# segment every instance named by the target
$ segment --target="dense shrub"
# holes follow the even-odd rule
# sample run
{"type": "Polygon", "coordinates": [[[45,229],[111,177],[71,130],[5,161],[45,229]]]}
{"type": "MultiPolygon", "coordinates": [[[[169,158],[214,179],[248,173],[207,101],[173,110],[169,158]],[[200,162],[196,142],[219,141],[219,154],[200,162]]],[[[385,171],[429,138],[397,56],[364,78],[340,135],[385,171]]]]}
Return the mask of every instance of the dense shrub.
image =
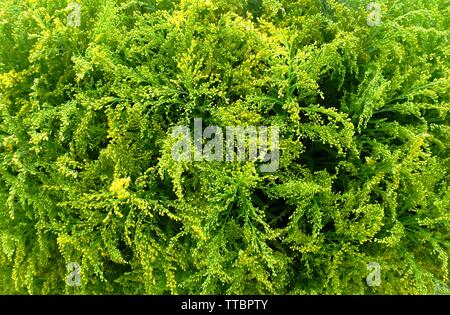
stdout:
{"type": "Polygon", "coordinates": [[[449,1],[445,0],[380,0],[382,25],[368,26],[367,1],[335,0],[82,0],[80,27],[67,25],[67,0],[2,0],[0,19],[0,293],[243,294],[395,294],[432,293],[437,283],[448,284],[450,236],[450,115],[449,1]],[[222,126],[251,125],[280,126],[280,169],[273,173],[261,173],[254,162],[176,162],[170,156],[172,126],[191,125],[194,117],[201,117],[206,124],[222,126]],[[381,267],[381,286],[369,287],[366,282],[368,262],[378,262],[381,267]],[[68,262],[81,264],[81,287],[70,287],[66,282],[68,262]]]}

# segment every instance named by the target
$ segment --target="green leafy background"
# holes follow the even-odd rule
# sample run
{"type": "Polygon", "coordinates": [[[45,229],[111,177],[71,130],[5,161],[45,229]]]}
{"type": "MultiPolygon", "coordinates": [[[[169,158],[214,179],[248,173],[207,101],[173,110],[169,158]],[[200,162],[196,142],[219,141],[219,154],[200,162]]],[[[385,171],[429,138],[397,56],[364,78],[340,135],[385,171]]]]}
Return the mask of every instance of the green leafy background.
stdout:
{"type": "Polygon", "coordinates": [[[433,294],[436,285],[448,285],[450,237],[450,77],[450,2],[446,0],[380,0],[382,25],[368,27],[366,1],[336,0],[81,0],[81,27],[67,26],[67,0],[3,0],[0,9],[0,293],[13,294],[433,294]],[[192,124],[193,117],[202,117],[204,125],[231,126],[280,126],[280,170],[262,174],[255,162],[175,162],[171,157],[171,127],[192,124]],[[82,283],[78,288],[66,285],[68,262],[80,263],[82,283]],[[366,284],[368,262],[378,262],[381,267],[381,286],[371,287],[366,284]]]}

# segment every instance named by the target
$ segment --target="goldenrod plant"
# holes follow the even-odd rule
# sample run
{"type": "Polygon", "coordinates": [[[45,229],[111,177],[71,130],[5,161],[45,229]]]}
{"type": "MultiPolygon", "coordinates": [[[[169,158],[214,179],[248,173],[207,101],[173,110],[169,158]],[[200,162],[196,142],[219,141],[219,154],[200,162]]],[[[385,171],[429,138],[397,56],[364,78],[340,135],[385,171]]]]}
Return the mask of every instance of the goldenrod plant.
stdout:
{"type": "Polygon", "coordinates": [[[448,293],[450,234],[450,1],[444,0],[235,0],[2,0],[0,7],[0,294],[423,294],[448,293]],[[262,173],[260,159],[237,160],[173,159],[173,129],[181,125],[192,129],[196,118],[206,127],[265,126],[279,129],[279,168],[262,173]]]}

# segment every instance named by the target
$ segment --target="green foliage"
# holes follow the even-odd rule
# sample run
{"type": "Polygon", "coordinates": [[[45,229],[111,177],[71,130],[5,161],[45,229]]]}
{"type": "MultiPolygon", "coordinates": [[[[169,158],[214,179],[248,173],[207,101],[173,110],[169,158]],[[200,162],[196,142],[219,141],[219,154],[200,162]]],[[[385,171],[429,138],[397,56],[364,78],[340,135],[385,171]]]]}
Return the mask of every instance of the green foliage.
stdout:
{"type": "Polygon", "coordinates": [[[434,293],[435,283],[448,284],[450,237],[450,54],[450,6],[448,0],[381,0],[382,25],[368,27],[366,1],[310,0],[140,0],[85,0],[81,1],[81,27],[67,26],[66,0],[3,0],[0,16],[0,293],[169,294],[410,294],[434,293]],[[281,166],[276,173],[261,173],[254,162],[175,162],[171,157],[171,127],[192,124],[193,117],[200,117],[211,126],[272,125],[280,126],[281,166]],[[72,288],[65,283],[69,261],[81,265],[82,286],[72,288]],[[381,287],[369,287],[366,283],[368,262],[378,262],[381,267],[381,287]]]}

